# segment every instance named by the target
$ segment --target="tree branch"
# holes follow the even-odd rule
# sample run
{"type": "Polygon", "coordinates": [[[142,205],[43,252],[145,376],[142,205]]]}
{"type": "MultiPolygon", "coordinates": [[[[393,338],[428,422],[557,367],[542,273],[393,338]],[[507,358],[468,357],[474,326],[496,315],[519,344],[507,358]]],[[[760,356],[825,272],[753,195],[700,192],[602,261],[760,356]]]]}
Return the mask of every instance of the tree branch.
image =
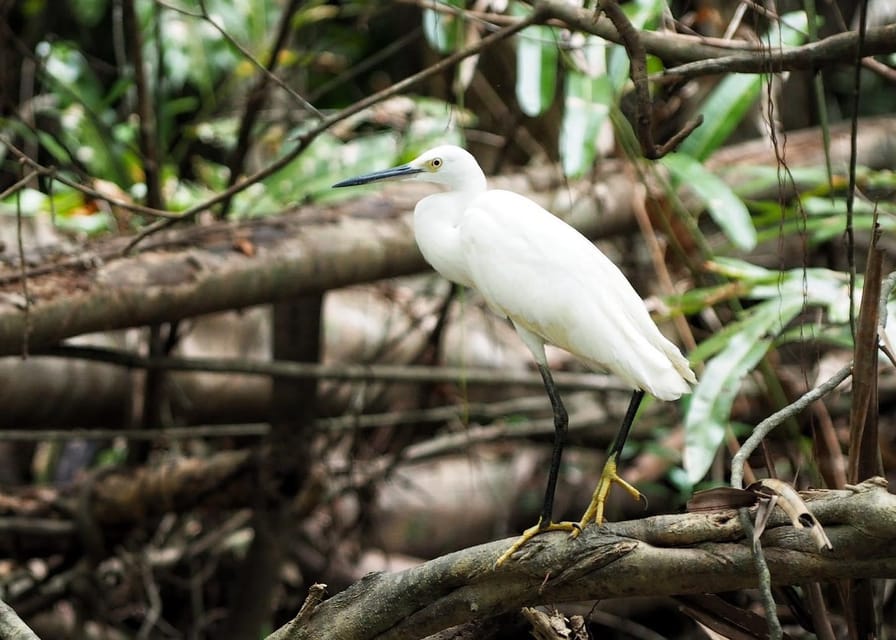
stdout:
{"type": "Polygon", "coordinates": [[[10,640],[39,640],[38,636],[22,621],[12,608],[0,599],[0,637],[10,640]]]}
{"type": "MultiPolygon", "coordinates": [[[[390,204],[380,216],[370,216],[371,202],[356,201],[352,206],[359,216],[339,215],[334,208],[326,212],[310,206],[297,211],[295,216],[173,231],[158,247],[159,251],[102,260],[120,246],[120,238],[97,248],[95,261],[90,253],[78,255],[78,272],[56,272],[29,279],[33,298],[29,343],[34,350],[46,347],[63,339],[89,332],[178,320],[212,312],[280,301],[354,284],[421,272],[428,268],[415,244],[409,217],[400,213],[412,210],[416,200],[432,191],[423,185],[406,184],[391,192],[390,204]],[[250,245],[252,256],[237,250],[250,245]]],[[[631,215],[617,194],[625,193],[628,178],[608,165],[601,189],[575,203],[579,229],[592,238],[622,219],[630,221],[631,215]],[[597,211],[613,211],[611,218],[596,215],[597,211]]],[[[0,355],[19,354],[26,321],[17,297],[4,296],[20,278],[19,270],[4,269],[0,263],[0,355]]],[[[516,182],[513,189],[527,191],[516,182]]]]}
{"type": "MultiPolygon", "coordinates": [[[[493,571],[494,560],[510,543],[509,539],[458,551],[396,574],[374,573],[322,603],[302,622],[292,621],[270,636],[271,640],[300,640],[325,637],[335,640],[394,640],[426,636],[447,627],[530,605],[637,595],[663,595],[727,591],[751,587],[756,581],[749,543],[745,543],[736,510],[656,517],[589,528],[575,541],[562,534],[545,534],[535,539],[505,567],[493,571]]],[[[786,515],[774,514],[763,538],[773,581],[778,584],[857,577],[891,577],[896,574],[896,554],[890,542],[896,534],[896,496],[887,492],[885,481],[877,477],[850,490],[813,492],[804,496],[835,546],[833,552],[819,553],[807,533],[793,529],[786,515]]]]}
{"type": "MultiPolygon", "coordinates": [[[[806,45],[770,51],[748,43],[723,43],[707,38],[663,32],[641,31],[638,35],[647,53],[659,57],[665,64],[680,64],[666,69],[659,77],[675,81],[688,77],[734,72],[747,73],[765,73],[839,65],[854,58],[859,45],[858,33],[851,31],[837,34],[806,45]],[[736,47],[743,50],[732,54],[736,47]]],[[[592,12],[558,0],[542,0],[535,5],[542,11],[543,21],[559,20],[572,28],[601,37],[622,45],[622,37],[608,19],[594,21],[592,12]]],[[[863,57],[893,52],[896,41],[896,23],[884,26],[868,29],[860,52],[863,57]]]]}
{"type": "Polygon", "coordinates": [[[601,3],[601,8],[617,30],[629,59],[630,67],[630,74],[634,87],[636,111],[635,128],[644,157],[653,160],[659,159],[674,149],[695,129],[702,124],[703,116],[699,115],[687,122],[682,129],[672,135],[668,141],[660,145],[655,143],[653,133],[652,101],[650,95],[647,73],[646,53],[638,32],[615,0],[606,0],[601,3]]]}

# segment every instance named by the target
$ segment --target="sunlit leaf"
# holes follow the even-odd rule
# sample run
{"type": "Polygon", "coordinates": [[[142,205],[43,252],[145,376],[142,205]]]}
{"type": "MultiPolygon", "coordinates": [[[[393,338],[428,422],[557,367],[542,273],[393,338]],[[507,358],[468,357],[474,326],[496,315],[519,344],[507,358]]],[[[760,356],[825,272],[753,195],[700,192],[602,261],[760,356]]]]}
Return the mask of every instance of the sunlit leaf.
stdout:
{"type": "Polygon", "coordinates": [[[75,215],[56,218],[56,226],[66,231],[84,234],[90,236],[101,234],[115,229],[115,222],[113,217],[107,212],[102,211],[87,215],[75,215]]]}
{"type": "MultiPolygon", "coordinates": [[[[732,181],[734,191],[740,195],[758,193],[764,191],[777,190],[781,179],[781,169],[773,166],[739,165],[732,167],[719,167],[718,172],[722,177],[737,176],[732,181]]],[[[811,189],[820,186],[827,188],[827,172],[823,166],[813,167],[795,167],[787,166],[787,182],[792,178],[799,190],[811,189]]],[[[780,211],[780,206],[776,201],[773,206],[776,211],[780,211]]],[[[688,147],[683,143],[679,150],[688,147]]],[[[705,121],[701,128],[707,124],[705,121]]]]}
{"type": "Polygon", "coordinates": [[[749,315],[736,323],[738,330],[731,333],[727,344],[708,362],[692,395],[685,421],[685,440],[684,467],[691,482],[696,483],[706,474],[723,439],[734,399],[744,378],[758,363],[772,344],[775,336],[781,332],[803,307],[803,300],[795,295],[782,298],[768,300],[751,309],[749,315]]]}
{"type": "Polygon", "coordinates": [[[32,216],[42,211],[46,211],[48,198],[44,193],[32,188],[22,188],[15,194],[9,196],[0,202],[0,213],[14,215],[19,211],[25,216],[32,216]]]}
{"type": "Polygon", "coordinates": [[[516,98],[521,110],[527,115],[533,117],[541,114],[552,104],[556,93],[558,49],[553,28],[541,26],[532,26],[523,30],[516,39],[516,98]]]}
{"type": "MultiPolygon", "coordinates": [[[[423,32],[428,43],[438,52],[444,54],[450,53],[456,50],[460,43],[460,30],[463,26],[455,14],[424,7],[423,16],[423,32]]],[[[439,4],[447,5],[460,9],[464,4],[463,0],[440,0],[439,4]]]]}
{"type": "Polygon", "coordinates": [[[753,341],[739,334],[735,334],[724,351],[710,361],[703,373],[697,390],[692,394],[686,422],[686,439],[683,460],[683,465],[689,481],[694,485],[703,478],[711,466],[717,451],[724,438],[726,426],[730,418],[731,407],[744,377],[753,369],[766,352],[771,342],[767,339],[753,341]]]}
{"type": "Polygon", "coordinates": [[[730,74],[723,78],[700,107],[699,111],[703,116],[703,124],[692,132],[678,147],[678,151],[700,160],[704,160],[725,142],[757,99],[763,83],[762,76],[754,74],[730,74]]]}
{"type": "Polygon", "coordinates": [[[569,176],[578,176],[585,172],[592,164],[600,146],[599,138],[615,103],[613,87],[605,67],[606,42],[594,36],[589,36],[582,47],[579,68],[567,71],[564,87],[564,112],[559,141],[559,150],[564,173],[569,176]]]}
{"type": "MultiPolygon", "coordinates": [[[[767,78],[758,74],[729,74],[722,79],[699,108],[699,112],[704,116],[704,123],[682,142],[677,150],[700,160],[704,160],[724,143],[739,124],[758,97],[767,78]]],[[[776,22],[771,30],[764,38],[766,46],[773,48],[781,46],[798,45],[804,43],[807,24],[807,18],[804,12],[787,13],[782,19],[785,23],[784,29],[779,29],[776,22]]]]}
{"type": "Polygon", "coordinates": [[[709,271],[734,279],[757,281],[774,281],[778,276],[778,272],[765,268],[742,259],[724,256],[717,256],[705,265],[709,271]]]}
{"type": "Polygon", "coordinates": [[[747,208],[726,183],[709,171],[698,161],[683,153],[669,153],[660,160],[670,171],[678,184],[687,185],[705,204],[710,215],[726,236],[735,246],[742,250],[749,251],[756,246],[756,231],[747,208]]]}

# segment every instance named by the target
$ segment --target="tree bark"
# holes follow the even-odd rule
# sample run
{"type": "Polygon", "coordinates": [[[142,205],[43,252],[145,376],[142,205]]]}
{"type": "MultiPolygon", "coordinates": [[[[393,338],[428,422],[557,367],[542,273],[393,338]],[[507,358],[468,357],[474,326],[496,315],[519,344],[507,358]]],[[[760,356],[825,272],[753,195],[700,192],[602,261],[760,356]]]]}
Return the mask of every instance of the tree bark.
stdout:
{"type": "MultiPolygon", "coordinates": [[[[354,284],[424,271],[427,267],[415,244],[409,214],[419,197],[432,192],[430,185],[411,184],[393,186],[382,194],[326,210],[307,206],[288,216],[234,224],[224,223],[171,231],[135,256],[118,255],[128,239],[117,239],[92,247],[57,267],[45,263],[38,274],[29,277],[30,306],[26,309],[16,260],[0,266],[0,355],[21,354],[26,334],[30,348],[36,350],[80,334],[178,320],[208,313],[288,300],[354,284]]],[[[558,176],[549,170],[493,180],[493,184],[528,194],[593,237],[631,227],[628,176],[609,161],[597,187],[582,184],[576,187],[577,199],[571,203],[568,192],[551,203],[551,185],[558,185],[558,176]]]]}
{"type": "MultiPolygon", "coordinates": [[[[145,245],[141,254],[123,257],[118,254],[128,238],[101,243],[62,260],[62,264],[42,263],[29,279],[30,305],[26,313],[17,259],[0,264],[0,356],[21,354],[27,331],[29,345],[36,350],[79,334],[172,321],[219,311],[270,303],[359,283],[423,271],[427,267],[415,245],[408,213],[421,196],[430,192],[428,186],[410,183],[388,187],[379,195],[331,208],[304,206],[287,216],[233,224],[224,223],[171,231],[145,245]]],[[[564,184],[555,170],[548,168],[491,179],[492,186],[526,194],[576,226],[591,238],[608,237],[634,228],[631,201],[633,175],[618,161],[604,161],[589,182],[564,184]]],[[[873,168],[893,166],[893,147],[888,143],[896,130],[896,117],[865,118],[860,124],[860,163],[873,168]]],[[[776,158],[767,141],[756,141],[717,152],[706,164],[718,168],[731,167],[727,179],[736,187],[744,181],[744,164],[776,165],[776,158]]],[[[818,129],[787,133],[787,162],[790,167],[823,165],[818,129]]],[[[832,160],[836,168],[848,158],[848,129],[836,126],[832,128],[832,160]]],[[[744,197],[761,197],[760,192],[741,184],[744,197]]]]}
{"type": "MultiPolygon", "coordinates": [[[[749,542],[745,542],[736,510],[664,516],[587,528],[576,541],[561,533],[540,535],[509,563],[495,571],[493,563],[511,541],[503,540],[459,551],[396,574],[374,573],[319,605],[310,615],[306,612],[270,635],[271,640],[300,640],[325,637],[334,640],[401,640],[420,638],[466,621],[486,618],[524,606],[627,596],[648,596],[729,591],[755,586],[756,580],[749,542]]],[[[812,492],[803,496],[833,543],[833,552],[819,552],[806,531],[793,529],[788,518],[776,512],[761,539],[774,584],[792,584],[860,577],[879,578],[896,576],[896,551],[891,542],[896,534],[896,496],[887,492],[885,480],[876,477],[850,490],[812,492]]]]}

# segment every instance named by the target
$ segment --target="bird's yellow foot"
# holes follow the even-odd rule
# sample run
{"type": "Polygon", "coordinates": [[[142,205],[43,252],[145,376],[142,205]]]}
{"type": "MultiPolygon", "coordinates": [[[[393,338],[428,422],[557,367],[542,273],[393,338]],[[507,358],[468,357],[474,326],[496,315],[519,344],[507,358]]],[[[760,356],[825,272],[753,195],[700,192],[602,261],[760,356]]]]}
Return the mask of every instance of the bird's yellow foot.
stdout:
{"type": "Polygon", "coordinates": [[[645,500],[644,496],[632,485],[624,480],[618,475],[616,455],[615,454],[608,458],[605,464],[590,504],[576,528],[572,529],[570,536],[575,539],[581,533],[585,526],[593,520],[599,525],[603,524],[604,516],[604,506],[612,484],[617,484],[632,496],[637,501],[645,500]]]}
{"type": "Polygon", "coordinates": [[[500,556],[495,563],[494,567],[498,568],[511,558],[522,546],[534,537],[542,533],[552,531],[558,531],[575,532],[579,525],[572,522],[560,522],[558,523],[550,522],[543,524],[540,517],[537,524],[525,530],[509,549],[500,556]]]}

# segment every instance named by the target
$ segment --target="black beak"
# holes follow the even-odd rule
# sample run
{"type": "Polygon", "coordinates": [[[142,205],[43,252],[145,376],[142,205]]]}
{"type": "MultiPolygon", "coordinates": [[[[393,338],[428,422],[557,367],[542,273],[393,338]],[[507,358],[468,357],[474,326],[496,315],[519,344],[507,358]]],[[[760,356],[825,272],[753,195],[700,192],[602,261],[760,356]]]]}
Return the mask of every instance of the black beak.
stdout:
{"type": "Polygon", "coordinates": [[[423,169],[417,168],[407,164],[396,167],[351,178],[344,180],[333,185],[333,188],[337,188],[362,185],[375,182],[401,179],[409,177],[423,172],[423,169]]]}

